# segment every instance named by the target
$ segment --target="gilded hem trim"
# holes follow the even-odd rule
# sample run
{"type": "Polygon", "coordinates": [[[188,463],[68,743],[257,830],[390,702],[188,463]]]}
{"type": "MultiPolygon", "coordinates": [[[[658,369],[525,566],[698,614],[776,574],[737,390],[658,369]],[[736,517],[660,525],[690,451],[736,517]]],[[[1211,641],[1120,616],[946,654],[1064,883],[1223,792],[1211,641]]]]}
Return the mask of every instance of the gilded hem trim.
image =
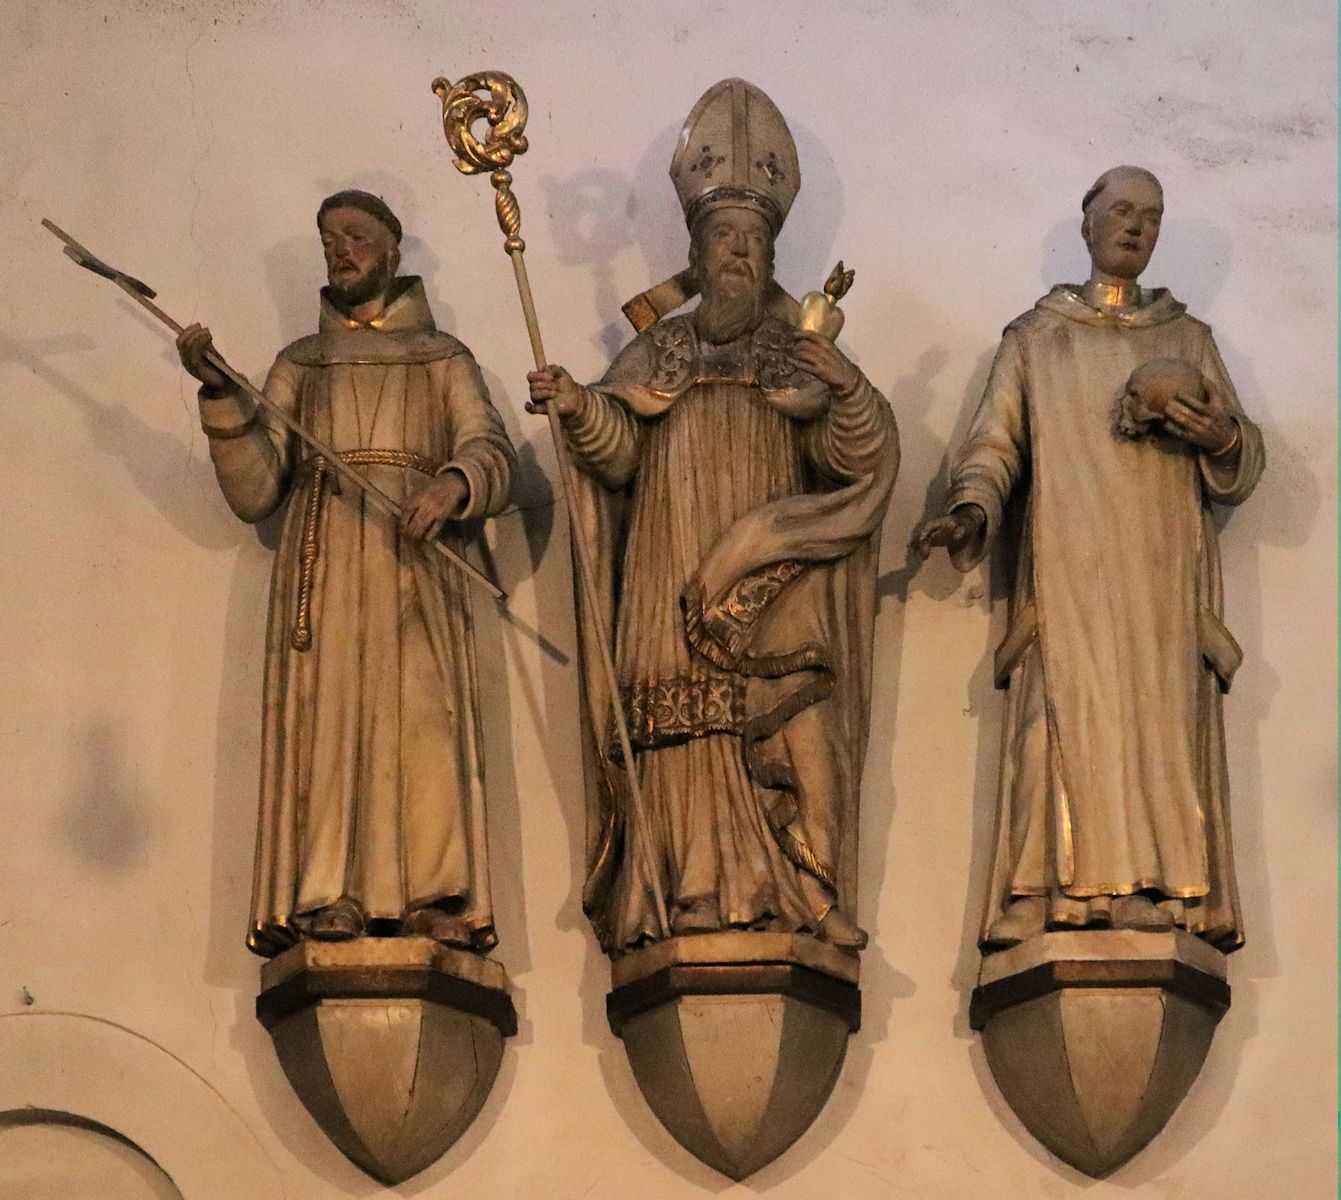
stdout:
{"type": "Polygon", "coordinates": [[[1144,891],[1154,891],[1165,897],[1173,899],[1188,899],[1208,896],[1211,888],[1207,885],[1190,888],[1170,888],[1153,879],[1143,879],[1133,883],[1079,887],[1070,885],[1065,885],[1059,889],[1062,895],[1077,899],[1089,899],[1101,896],[1125,896],[1144,891]]]}
{"type": "Polygon", "coordinates": [[[1154,891],[1164,898],[1175,899],[1206,898],[1210,893],[1209,885],[1190,888],[1170,888],[1153,879],[1144,879],[1133,883],[1105,885],[1088,885],[1084,886],[1064,885],[1057,886],[1010,884],[1009,895],[1014,897],[1059,895],[1070,899],[1087,900],[1103,897],[1118,897],[1131,895],[1144,891],[1154,891]]]}
{"type": "Polygon", "coordinates": [[[774,831],[780,846],[789,860],[797,867],[808,872],[836,894],[837,886],[835,873],[820,862],[810,846],[791,832],[790,828],[774,825],[774,831]]]}
{"type": "Polygon", "coordinates": [[[786,585],[803,573],[806,565],[800,561],[787,559],[772,563],[737,580],[718,603],[709,606],[701,588],[687,587],[682,598],[688,639],[693,648],[714,664],[728,670],[741,670],[753,675],[774,676],[788,674],[812,664],[804,649],[788,654],[747,658],[746,650],[750,632],[760,617],[786,585]]]}

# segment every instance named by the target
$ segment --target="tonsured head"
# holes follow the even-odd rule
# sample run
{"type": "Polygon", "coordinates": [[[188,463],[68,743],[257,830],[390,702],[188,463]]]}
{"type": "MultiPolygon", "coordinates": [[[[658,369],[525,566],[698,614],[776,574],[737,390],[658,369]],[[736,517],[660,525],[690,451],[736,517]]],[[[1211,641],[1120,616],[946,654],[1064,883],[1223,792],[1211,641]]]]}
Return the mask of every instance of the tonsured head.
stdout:
{"type": "Polygon", "coordinates": [[[363,191],[348,190],[326,197],[319,209],[317,220],[325,256],[330,290],[336,300],[348,309],[385,294],[395,276],[400,260],[399,244],[402,233],[400,222],[380,198],[363,191]]]}
{"type": "Polygon", "coordinates": [[[1164,207],[1162,188],[1157,178],[1146,169],[1133,166],[1118,166],[1103,173],[1090,188],[1082,202],[1083,218],[1081,232],[1090,253],[1094,270],[1107,282],[1134,283],[1148,265],[1157,241],[1164,207]]]}

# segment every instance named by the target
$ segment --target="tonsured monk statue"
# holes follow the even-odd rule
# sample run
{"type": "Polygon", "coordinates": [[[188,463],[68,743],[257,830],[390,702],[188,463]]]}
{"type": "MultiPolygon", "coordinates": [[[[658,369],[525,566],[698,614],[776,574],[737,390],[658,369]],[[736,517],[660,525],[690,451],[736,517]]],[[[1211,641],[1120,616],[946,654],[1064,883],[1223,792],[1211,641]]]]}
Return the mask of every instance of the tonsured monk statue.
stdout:
{"type": "Polygon", "coordinates": [[[205,358],[210,332],[194,325],[178,339],[183,366],[201,382],[200,411],[219,485],[232,510],[245,521],[260,521],[292,494],[272,581],[267,643],[260,809],[249,948],[271,957],[302,936],[340,940],[367,934],[417,934],[476,951],[495,945],[487,867],[482,764],[468,580],[413,543],[436,536],[450,523],[498,512],[507,500],[514,453],[473,358],[460,341],[436,329],[419,277],[396,277],[402,226],[378,196],[347,190],[326,198],[317,215],[330,285],[322,291],[319,332],[283,349],[265,384],[265,394],[404,507],[401,527],[374,510],[278,424],[270,421],[205,358]]]}
{"type": "Polygon", "coordinates": [[[1155,176],[1137,167],[1117,167],[1103,174],[1084,197],[1082,232],[1093,262],[1087,284],[1057,286],[1005,330],[977,416],[954,462],[945,514],[922,524],[914,539],[922,553],[943,545],[962,571],[981,561],[1017,486],[1024,491],[1024,518],[1008,632],[996,654],[995,681],[1008,689],[995,856],[981,940],[985,950],[1014,944],[1050,928],[1186,929],[1228,952],[1244,940],[1233,868],[1221,698],[1243,655],[1222,622],[1221,570],[1212,504],[1238,505],[1251,493],[1264,467],[1261,433],[1242,411],[1209,329],[1164,290],[1138,286],[1159,234],[1164,194],[1155,176]]]}
{"type": "Polygon", "coordinates": [[[690,290],[703,296],[694,312],[662,319],[647,297],[675,289],[673,281],[639,298],[650,326],[620,353],[600,383],[582,388],[558,365],[529,375],[533,405],[554,404],[577,468],[588,537],[600,564],[603,611],[581,610],[588,747],[589,875],[583,901],[605,950],[616,954],[665,936],[734,929],[807,932],[853,952],[866,941],[852,910],[860,772],[866,742],[875,573],[880,526],[898,465],[898,439],[889,405],[830,339],[796,329],[797,305],[773,281],[773,244],[800,185],[795,147],[782,116],[762,92],[738,79],[710,88],[689,116],[670,170],[690,229],[690,290]],[[636,831],[611,728],[614,701],[627,716],[648,829],[636,831]],[[611,698],[593,662],[598,637],[612,644],[620,695],[611,698]],[[662,892],[670,928],[660,929],[652,896],[662,892]],[[635,851],[645,833],[652,861],[635,851]]]}

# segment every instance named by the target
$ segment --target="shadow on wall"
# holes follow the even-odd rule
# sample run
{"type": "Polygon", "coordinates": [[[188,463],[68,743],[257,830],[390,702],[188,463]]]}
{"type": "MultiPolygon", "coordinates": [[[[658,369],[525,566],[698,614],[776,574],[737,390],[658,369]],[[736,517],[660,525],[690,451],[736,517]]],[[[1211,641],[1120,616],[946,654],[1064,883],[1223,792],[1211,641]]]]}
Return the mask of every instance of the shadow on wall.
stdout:
{"type": "Polygon", "coordinates": [[[204,980],[215,986],[235,988],[249,997],[254,993],[257,961],[244,947],[248,927],[260,773],[262,682],[270,573],[274,550],[288,505],[287,501],[256,530],[255,539],[236,556],[223,627],[206,634],[223,640],[213,773],[211,875],[208,948],[204,956],[204,980]]]}
{"type": "MultiPolygon", "coordinates": [[[[0,360],[20,364],[41,381],[71,402],[85,420],[90,442],[98,452],[122,462],[136,489],[184,538],[205,549],[218,550],[236,546],[244,536],[227,515],[212,504],[213,472],[206,452],[200,452],[178,435],[152,426],[138,416],[131,407],[95,393],[87,383],[51,364],[50,359],[59,354],[75,355],[95,349],[95,342],[80,333],[68,333],[26,342],[0,333],[0,360]]],[[[127,300],[117,303],[130,316],[162,334],[163,327],[127,300]]],[[[51,475],[60,476],[61,466],[55,459],[61,448],[52,445],[51,475]]],[[[180,370],[174,349],[168,348],[164,355],[180,370]]]]}
{"type": "Polygon", "coordinates": [[[633,334],[619,307],[629,298],[620,295],[614,281],[614,264],[617,258],[636,243],[632,219],[635,207],[629,181],[617,172],[596,168],[560,180],[548,175],[542,181],[550,230],[560,263],[565,266],[589,266],[597,314],[609,318],[589,341],[607,359],[613,358],[633,334]]]}
{"type": "Polygon", "coordinates": [[[991,679],[991,653],[1004,621],[1004,602],[1011,592],[1012,568],[998,541],[988,565],[962,576],[939,548],[923,563],[908,546],[908,537],[919,522],[942,513],[948,488],[949,466],[977,411],[995,355],[995,346],[981,352],[963,390],[953,433],[947,441],[930,432],[925,416],[934,400],[933,380],[947,361],[944,349],[932,346],[920,357],[914,374],[891,385],[891,397],[901,418],[906,411],[918,414],[919,420],[903,422],[905,458],[913,477],[927,480],[920,511],[911,522],[901,548],[904,564],[881,578],[881,595],[895,597],[899,614],[905,613],[908,595],[915,590],[933,600],[980,608],[990,616],[994,605],[998,615],[986,623],[982,655],[964,687],[960,707],[977,725],[973,794],[968,799],[974,811],[959,948],[951,980],[962,998],[954,1023],[956,1036],[968,1037],[968,993],[976,981],[978,961],[976,942],[991,855],[991,839],[995,824],[996,779],[1002,713],[991,679]]]}
{"type": "Polygon", "coordinates": [[[70,740],[66,756],[70,774],[62,805],[54,819],[61,840],[77,857],[84,866],[106,875],[127,875],[141,863],[152,835],[151,806],[140,786],[134,761],[128,760],[120,729],[110,720],[98,720],[78,731],[70,740]]]}

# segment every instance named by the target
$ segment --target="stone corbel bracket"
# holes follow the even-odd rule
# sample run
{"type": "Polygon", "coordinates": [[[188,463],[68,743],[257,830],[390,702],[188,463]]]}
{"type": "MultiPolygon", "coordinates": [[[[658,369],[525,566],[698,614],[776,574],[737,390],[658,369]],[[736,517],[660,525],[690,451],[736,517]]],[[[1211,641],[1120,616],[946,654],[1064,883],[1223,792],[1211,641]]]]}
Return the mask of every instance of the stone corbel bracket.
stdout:
{"type": "Polygon", "coordinates": [[[1200,1072],[1218,1022],[1231,1004],[1224,954],[1184,932],[1090,931],[1047,933],[985,958],[970,1006],[970,1025],[981,1032],[988,1063],[1005,1099],[1031,1133],[1058,1157],[1093,1178],[1107,1175],[1134,1156],[1162,1130],[1200,1072]]]}
{"type": "Polygon", "coordinates": [[[364,1171],[387,1185],[403,1182],[435,1162],[467,1129],[487,1099],[500,1065],[504,1039],[517,1032],[517,1018],[502,965],[473,954],[448,948],[426,938],[360,938],[345,942],[303,941],[265,965],[255,1013],[271,1036],[283,1070],[301,1101],[334,1144],[364,1171]]]}
{"type": "Polygon", "coordinates": [[[809,1127],[832,1092],[844,1059],[849,1034],[861,1026],[857,959],[806,935],[747,932],[722,932],[672,938],[622,956],[613,963],[607,1014],[612,1031],[621,1038],[640,1090],[663,1126],[694,1156],[732,1179],[741,1180],[783,1153],[809,1127]]]}

